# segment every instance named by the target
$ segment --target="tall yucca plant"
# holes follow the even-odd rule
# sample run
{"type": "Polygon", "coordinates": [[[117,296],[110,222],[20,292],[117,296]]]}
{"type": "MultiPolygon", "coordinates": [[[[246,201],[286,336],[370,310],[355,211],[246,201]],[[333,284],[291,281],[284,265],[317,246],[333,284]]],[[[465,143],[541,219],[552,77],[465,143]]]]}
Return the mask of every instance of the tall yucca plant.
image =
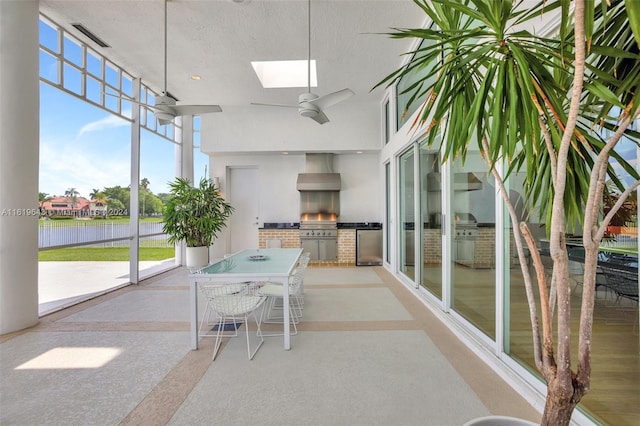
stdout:
{"type": "Polygon", "coordinates": [[[424,47],[412,52],[413,60],[387,77],[376,86],[394,84],[405,75],[420,70],[425,77],[407,89],[411,100],[426,98],[414,125],[428,129],[427,143],[431,144],[440,139],[444,158],[464,158],[469,145],[475,142],[499,185],[513,224],[519,220],[503,183],[510,173],[523,171],[528,204],[540,206],[549,234],[551,257],[554,265],[550,292],[536,243],[525,221],[513,229],[530,308],[535,364],[547,383],[547,398],[542,420],[543,425],[567,425],[576,406],[590,387],[592,326],[598,249],[609,221],[640,181],[625,188],[607,161],[613,155],[634,178],[640,178],[634,169],[615,153],[615,146],[623,135],[638,144],[639,134],[628,127],[639,114],[640,58],[638,51],[640,28],[640,7],[636,0],[601,2],[596,6],[592,0],[563,0],[543,2],[530,9],[523,8],[522,3],[508,0],[414,0],[434,24],[430,29],[396,29],[390,37],[425,39],[424,47]],[[584,286],[580,319],[577,366],[572,370],[570,351],[571,345],[568,254],[564,239],[568,223],[581,223],[585,253],[584,286]],[[557,13],[561,19],[556,35],[545,38],[520,29],[545,13],[557,13]],[[623,193],[607,215],[602,217],[602,202],[607,174],[623,193]],[[525,242],[532,254],[541,304],[538,308],[524,249],[525,242]],[[554,344],[552,318],[557,307],[557,339],[554,344]],[[504,176],[496,169],[499,164],[509,165],[504,176]]]}

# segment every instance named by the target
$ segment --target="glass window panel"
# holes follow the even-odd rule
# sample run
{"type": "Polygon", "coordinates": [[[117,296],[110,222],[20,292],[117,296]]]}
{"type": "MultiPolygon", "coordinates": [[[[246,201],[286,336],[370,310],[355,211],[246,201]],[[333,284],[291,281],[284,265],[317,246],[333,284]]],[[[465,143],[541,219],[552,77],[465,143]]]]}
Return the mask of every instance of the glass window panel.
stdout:
{"type": "Polygon", "coordinates": [[[66,63],[65,63],[63,67],[63,87],[79,95],[82,95],[82,73],[76,68],[66,63]]]}
{"type": "Polygon", "coordinates": [[[87,76],[86,81],[86,98],[98,104],[101,104],[103,95],[102,94],[102,86],[101,82],[95,79],[90,76],[87,76]]]}
{"type": "MultiPolygon", "coordinates": [[[[431,68],[417,68],[399,80],[396,87],[397,95],[397,106],[396,110],[397,118],[397,129],[400,129],[404,124],[426,99],[426,95],[417,98],[409,105],[407,104],[413,93],[413,90],[406,93],[403,92],[420,80],[425,80],[425,85],[429,84],[432,82],[425,77],[431,72],[431,68]]],[[[423,39],[418,48],[420,49],[425,47],[427,43],[431,43],[430,40],[423,39]]]]}
{"type": "Polygon", "coordinates": [[[131,102],[127,100],[123,99],[120,100],[121,104],[121,114],[126,117],[131,119],[132,117],[132,109],[134,108],[134,104],[131,102]]]}
{"type": "Polygon", "coordinates": [[[399,215],[400,219],[399,258],[400,270],[411,279],[415,281],[415,216],[414,209],[415,205],[414,196],[414,157],[413,146],[399,157],[399,215]]]}
{"type": "MultiPolygon", "coordinates": [[[[638,288],[637,251],[637,205],[633,202],[633,217],[628,226],[613,230],[611,239],[602,245],[599,262],[600,270],[596,278],[596,292],[593,319],[591,386],[589,392],[580,403],[581,408],[603,424],[635,424],[639,411],[636,397],[640,392],[640,371],[637,367],[640,362],[640,352],[638,348],[638,301],[618,296],[616,289],[619,284],[630,283],[638,288]]],[[[505,286],[505,352],[526,366],[535,374],[539,376],[533,360],[532,335],[524,284],[520,267],[513,266],[516,261],[515,245],[511,242],[509,252],[505,254],[506,260],[512,267],[506,275],[508,279],[505,286]]],[[[580,234],[569,240],[569,256],[571,325],[573,332],[572,353],[577,353],[577,334],[582,292],[582,273],[584,269],[580,234]]],[[[531,212],[527,222],[536,239],[548,277],[552,270],[546,237],[546,228],[535,207],[524,209],[531,212]]],[[[515,175],[509,179],[510,194],[524,193],[523,177],[515,175]]],[[[617,149],[628,162],[635,164],[637,160],[636,148],[628,149],[621,143],[617,149]]],[[[535,272],[530,259],[526,259],[532,275],[535,297],[539,306],[539,299],[535,272]]],[[[557,314],[554,318],[553,328],[557,330],[557,314]]],[[[511,231],[511,221],[507,220],[507,229],[511,231]]],[[[621,178],[626,181],[622,173],[621,178]]]]}
{"type": "Polygon", "coordinates": [[[105,71],[105,81],[110,85],[115,88],[120,89],[120,84],[119,71],[117,67],[109,62],[106,62],[105,71]]]}
{"type": "Polygon", "coordinates": [[[452,255],[452,296],[451,301],[453,309],[468,320],[488,336],[495,339],[495,237],[495,185],[493,177],[488,173],[488,168],[478,152],[468,151],[464,164],[459,160],[455,161],[452,168],[452,204],[454,223],[452,255]]]}
{"type": "Polygon", "coordinates": [[[39,20],[39,41],[41,45],[56,53],[60,53],[59,43],[58,34],[59,36],[58,30],[42,20],[39,20]]]}
{"type": "Polygon", "coordinates": [[[203,153],[200,148],[194,148],[194,182],[199,182],[203,178],[209,178],[209,156],[203,153]]]}
{"type": "MultiPolygon", "coordinates": [[[[175,145],[169,141],[149,131],[145,130],[141,133],[140,165],[141,187],[149,196],[156,196],[160,194],[169,192],[169,182],[173,180],[175,175],[175,171],[172,165],[175,164],[175,145]]],[[[162,205],[157,203],[151,197],[146,205],[141,192],[140,201],[140,212],[146,216],[157,216],[162,214],[162,205]]]]}
{"type": "Polygon", "coordinates": [[[83,55],[82,48],[79,43],[65,35],[63,39],[64,47],[64,56],[65,60],[74,64],[79,67],[83,67],[83,55]]]}
{"type": "Polygon", "coordinates": [[[60,84],[59,63],[57,58],[42,50],[40,50],[39,57],[39,69],[40,77],[52,82],[56,84],[60,84]]]}
{"type": "MultiPolygon", "coordinates": [[[[176,266],[175,255],[176,249],[173,244],[168,244],[166,235],[160,235],[149,237],[141,237],[139,241],[139,278],[142,279],[148,278],[158,273],[172,268],[176,266]]],[[[158,232],[162,232],[162,218],[158,217],[146,217],[141,219],[140,224],[141,233],[146,231],[159,230],[158,232]]]]}
{"type": "Polygon", "coordinates": [[[391,193],[391,177],[390,162],[385,165],[385,180],[386,192],[385,190],[386,198],[385,196],[386,204],[385,230],[386,238],[386,244],[385,259],[387,263],[390,263],[390,253],[391,229],[390,231],[391,215],[392,200],[391,193]]]}
{"type": "Polygon", "coordinates": [[[129,240],[130,228],[127,207],[121,199],[128,202],[130,167],[130,139],[131,129],[129,123],[45,83],[40,83],[40,139],[39,190],[41,197],[41,205],[50,219],[40,221],[40,233],[39,244],[41,248],[64,244],[97,243],[89,246],[80,246],[62,250],[40,251],[40,268],[46,271],[52,260],[58,260],[57,268],[63,268],[67,277],[62,288],[59,279],[51,280],[56,274],[44,273],[39,275],[39,294],[40,312],[55,308],[56,299],[68,304],[70,298],[89,298],[100,292],[127,284],[129,273],[129,240]],[[90,271],[80,268],[81,261],[98,261],[90,271]],[[99,242],[101,240],[124,237],[122,241],[99,242]],[[117,186],[119,191],[106,191],[117,186]],[[55,228],[45,231],[44,226],[55,228]]]}
{"type": "Polygon", "coordinates": [[[133,87],[132,78],[129,76],[124,74],[122,75],[121,84],[121,90],[124,95],[131,97],[133,97],[133,87]]]}
{"type": "Polygon", "coordinates": [[[390,118],[391,120],[390,113],[389,100],[387,100],[384,104],[384,124],[385,140],[385,144],[389,142],[391,138],[391,127],[390,118]]]}
{"type": "Polygon", "coordinates": [[[421,245],[423,253],[422,276],[422,285],[438,298],[442,298],[442,221],[440,165],[438,147],[428,148],[426,142],[422,142],[419,147],[420,159],[420,197],[422,221],[423,226],[422,235],[423,240],[421,245]]]}
{"type": "Polygon", "coordinates": [[[105,96],[104,99],[104,107],[116,113],[120,113],[120,98],[119,98],[115,96],[105,96]]]}
{"type": "MultiPolygon", "coordinates": [[[[147,130],[141,131],[140,159],[139,206],[141,219],[140,226],[140,235],[144,236],[162,232],[162,224],[163,199],[169,191],[169,183],[174,180],[175,145],[169,141],[147,130]]],[[[140,243],[140,260],[139,267],[141,276],[156,271],[170,268],[174,266],[175,251],[174,246],[167,243],[167,235],[141,238],[140,243]]]]}
{"type": "Polygon", "coordinates": [[[156,130],[156,121],[154,113],[150,110],[146,108],[144,108],[146,117],[145,123],[146,127],[150,129],[151,130],[156,130]]]}
{"type": "Polygon", "coordinates": [[[86,57],[86,68],[89,73],[98,78],[102,78],[102,58],[98,54],[94,52],[87,48],[86,57]]]}
{"type": "Polygon", "coordinates": [[[172,140],[174,139],[174,133],[175,129],[173,123],[170,123],[162,127],[164,127],[164,132],[163,134],[167,137],[172,140]]]}

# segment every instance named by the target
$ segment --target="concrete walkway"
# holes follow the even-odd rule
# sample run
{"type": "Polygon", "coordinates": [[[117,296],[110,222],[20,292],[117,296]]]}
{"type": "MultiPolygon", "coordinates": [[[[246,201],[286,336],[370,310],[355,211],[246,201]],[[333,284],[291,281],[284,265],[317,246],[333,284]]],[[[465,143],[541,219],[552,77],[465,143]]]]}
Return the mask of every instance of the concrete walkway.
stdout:
{"type": "MultiPolygon", "coordinates": [[[[104,262],[92,261],[48,261],[39,263],[39,281],[38,285],[39,297],[39,315],[45,315],[60,309],[97,296],[130,283],[129,261],[108,261],[104,262]]],[[[163,261],[139,261],[139,268],[140,280],[150,277],[175,266],[175,259],[168,259],[163,261]]]]}

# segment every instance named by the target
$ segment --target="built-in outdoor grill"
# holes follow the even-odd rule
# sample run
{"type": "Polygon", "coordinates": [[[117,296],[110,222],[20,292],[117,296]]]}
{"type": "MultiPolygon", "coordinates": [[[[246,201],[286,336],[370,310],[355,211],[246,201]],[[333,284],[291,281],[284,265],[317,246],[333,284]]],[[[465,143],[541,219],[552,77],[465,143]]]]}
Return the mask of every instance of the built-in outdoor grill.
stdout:
{"type": "Polygon", "coordinates": [[[301,245],[304,250],[310,253],[310,260],[322,260],[333,261],[338,259],[337,238],[337,220],[340,211],[339,192],[341,187],[340,175],[332,171],[333,154],[306,154],[306,171],[298,176],[297,188],[300,193],[300,235],[301,245]]]}
{"type": "Polygon", "coordinates": [[[310,260],[337,260],[337,218],[335,214],[321,214],[323,213],[311,214],[307,213],[302,215],[300,223],[300,235],[301,245],[304,250],[310,252],[310,260]]]}
{"type": "Polygon", "coordinates": [[[455,232],[454,236],[455,242],[455,260],[459,263],[472,266],[475,256],[476,242],[478,234],[478,224],[476,218],[470,213],[455,213],[455,232]]]}

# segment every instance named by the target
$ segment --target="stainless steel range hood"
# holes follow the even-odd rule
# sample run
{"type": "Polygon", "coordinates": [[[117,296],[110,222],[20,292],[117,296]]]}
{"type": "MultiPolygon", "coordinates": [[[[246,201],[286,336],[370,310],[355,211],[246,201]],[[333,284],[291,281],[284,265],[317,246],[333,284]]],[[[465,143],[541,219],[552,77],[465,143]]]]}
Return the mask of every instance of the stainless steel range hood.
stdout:
{"type": "MultiPolygon", "coordinates": [[[[473,172],[469,172],[465,173],[454,173],[453,191],[468,191],[481,190],[483,187],[483,183],[473,172]]],[[[428,191],[433,192],[441,191],[442,186],[441,181],[441,174],[436,172],[427,174],[427,185],[428,191]]]]}
{"type": "Polygon", "coordinates": [[[300,191],[340,191],[341,187],[341,183],[340,174],[336,173],[302,173],[298,175],[297,182],[297,189],[300,191]]]}
{"type": "Polygon", "coordinates": [[[298,174],[297,183],[297,189],[300,191],[328,191],[333,192],[341,190],[341,182],[340,173],[333,173],[333,154],[305,154],[305,173],[298,174]]]}

